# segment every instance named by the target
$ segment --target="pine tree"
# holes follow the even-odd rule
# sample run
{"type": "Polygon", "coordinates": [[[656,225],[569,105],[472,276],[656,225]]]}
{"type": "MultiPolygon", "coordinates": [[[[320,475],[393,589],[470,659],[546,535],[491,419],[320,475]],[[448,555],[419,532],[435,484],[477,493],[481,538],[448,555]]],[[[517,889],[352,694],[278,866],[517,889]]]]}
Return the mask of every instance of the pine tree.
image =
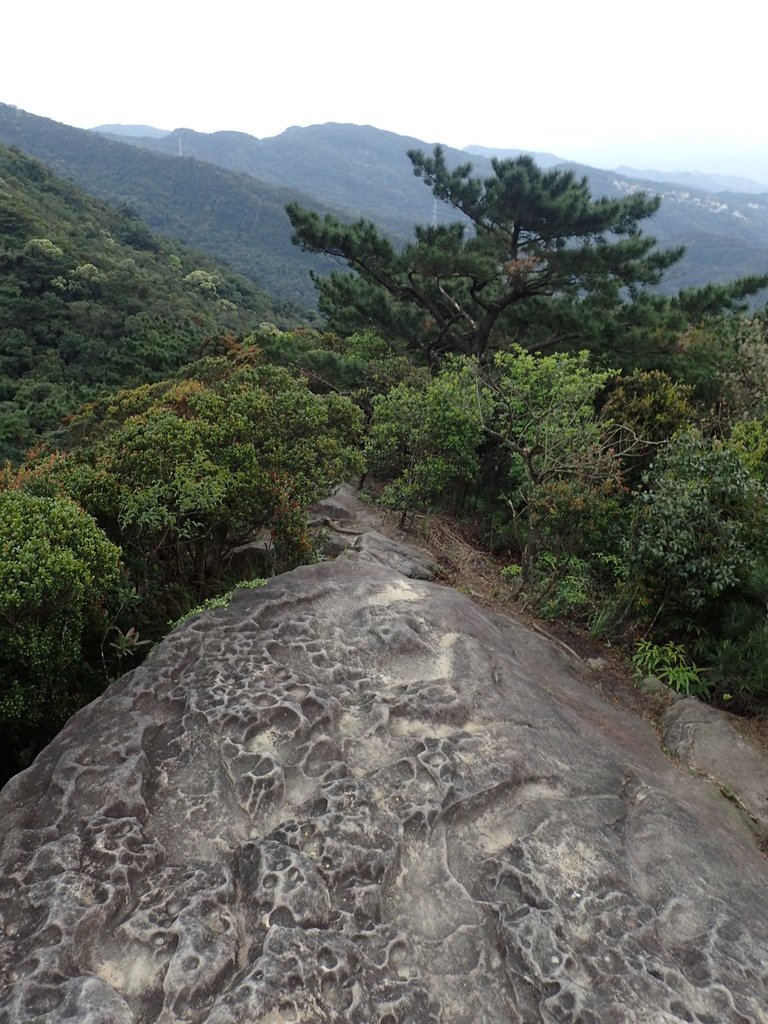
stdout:
{"type": "Polygon", "coordinates": [[[653,236],[642,234],[639,225],[657,210],[661,199],[640,192],[620,199],[592,199],[586,178],[578,180],[570,170],[541,171],[530,157],[492,161],[494,176],[484,179],[473,177],[469,162],[450,171],[439,145],[430,158],[418,150],[408,152],[415,172],[430,187],[436,198],[453,206],[463,218],[446,226],[416,227],[415,240],[399,251],[368,221],[345,224],[330,215],[322,217],[293,203],[287,207],[296,243],[305,250],[344,258],[352,273],[337,272],[326,278],[313,276],[320,293],[320,307],[332,328],[344,333],[367,325],[403,338],[432,359],[451,351],[483,357],[513,340],[530,349],[604,347],[636,363],[638,344],[661,342],[690,323],[691,316],[736,307],[742,298],[768,285],[768,277],[746,278],[731,285],[689,291],[671,300],[648,290],[659,284],[666,270],[683,256],[683,248],[660,251],[653,236]]]}

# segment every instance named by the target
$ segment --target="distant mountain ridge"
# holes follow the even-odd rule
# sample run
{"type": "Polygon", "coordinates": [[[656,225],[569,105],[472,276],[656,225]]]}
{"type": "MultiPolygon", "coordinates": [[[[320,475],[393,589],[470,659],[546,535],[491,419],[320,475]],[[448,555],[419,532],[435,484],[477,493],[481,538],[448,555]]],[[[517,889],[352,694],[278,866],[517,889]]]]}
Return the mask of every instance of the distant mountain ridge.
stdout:
{"type": "Polygon", "coordinates": [[[500,149],[474,145],[464,147],[464,152],[472,155],[484,157],[489,160],[493,158],[508,159],[513,159],[523,155],[530,155],[541,168],[549,168],[567,162],[566,159],[551,153],[514,148],[510,149],[500,149]]]}
{"type": "MultiPolygon", "coordinates": [[[[345,219],[363,217],[376,223],[397,244],[411,238],[414,224],[445,223],[461,218],[453,209],[435,200],[426,185],[413,175],[407,149],[431,150],[433,144],[367,126],[334,123],[291,128],[276,137],[260,140],[241,132],[202,133],[179,128],[160,138],[108,137],[67,127],[0,105],[0,139],[44,160],[91,191],[115,203],[128,202],[154,228],[217,255],[260,280],[272,292],[310,305],[315,299],[308,273],[310,267],[323,272],[334,263],[311,257],[291,245],[291,231],[283,206],[292,199],[316,210],[330,209],[345,219]]],[[[559,165],[587,178],[594,196],[619,197],[637,189],[663,195],[661,210],[643,228],[665,246],[686,246],[688,252],[662,287],[667,293],[712,282],[723,283],[742,275],[765,273],[768,268],[768,198],[752,193],[732,193],[714,198],[710,192],[572,164],[559,165]]],[[[449,166],[470,162],[481,177],[492,173],[487,157],[444,147],[449,166]]]]}
{"type": "Polygon", "coordinates": [[[641,170],[623,165],[614,169],[623,176],[642,179],[655,182],[687,186],[698,190],[715,193],[724,192],[760,194],[768,194],[768,184],[759,182],[750,178],[695,171],[677,171],[641,170]]]}
{"type": "MultiPolygon", "coordinates": [[[[432,195],[414,176],[406,151],[411,148],[431,149],[424,141],[371,127],[348,124],[329,123],[307,127],[292,127],[276,137],[261,139],[240,132],[224,131],[208,134],[180,128],[160,138],[123,137],[120,141],[166,155],[189,157],[252,176],[265,183],[298,190],[331,207],[374,220],[393,237],[403,239],[411,236],[413,225],[436,219],[438,223],[447,223],[458,218],[456,212],[441,204],[435,208],[432,195]]],[[[466,153],[446,147],[449,163],[456,165],[466,161],[466,153]]],[[[475,161],[481,173],[492,173],[489,159],[477,157],[475,161]]]]}
{"type": "Polygon", "coordinates": [[[90,130],[103,134],[113,134],[117,136],[159,138],[169,134],[168,130],[160,129],[146,125],[137,125],[112,124],[108,125],[100,125],[90,130]]]}
{"type": "MultiPolygon", "coordinates": [[[[160,140],[125,138],[126,143],[170,154],[177,151],[180,139],[185,154],[248,173],[274,183],[281,181],[314,196],[319,203],[338,208],[341,204],[376,223],[396,240],[409,238],[413,224],[448,223],[460,216],[445,205],[434,201],[430,191],[413,175],[407,149],[431,150],[431,144],[367,126],[329,123],[305,128],[294,127],[275,137],[261,140],[237,132],[201,133],[179,128],[160,140]]],[[[732,193],[714,200],[710,192],[560,161],[555,154],[532,154],[550,167],[556,165],[587,178],[594,195],[614,198],[640,190],[662,195],[662,208],[645,227],[665,247],[687,246],[686,256],[673,270],[661,289],[669,293],[713,282],[724,283],[741,275],[765,273],[768,268],[768,201],[753,193],[732,193]]],[[[480,154],[443,147],[451,167],[470,160],[476,173],[483,176],[492,174],[488,155],[520,155],[519,150],[496,150],[473,146],[480,154]]]]}

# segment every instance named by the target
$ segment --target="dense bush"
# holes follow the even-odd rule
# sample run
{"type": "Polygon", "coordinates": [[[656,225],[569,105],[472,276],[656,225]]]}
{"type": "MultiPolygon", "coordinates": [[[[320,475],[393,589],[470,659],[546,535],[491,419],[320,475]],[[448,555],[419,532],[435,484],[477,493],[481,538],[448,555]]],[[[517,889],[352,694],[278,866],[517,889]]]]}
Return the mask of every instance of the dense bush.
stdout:
{"type": "Polygon", "coordinates": [[[737,453],[747,470],[758,480],[763,484],[768,484],[768,417],[760,419],[743,420],[735,424],[731,432],[728,444],[731,449],[737,453]]]}
{"type": "Polygon", "coordinates": [[[363,413],[346,397],[313,395],[301,379],[284,369],[221,357],[198,361],[175,379],[121,392],[85,407],[71,423],[65,449],[32,453],[20,467],[0,470],[0,723],[10,764],[0,764],[0,775],[20,768],[37,745],[50,739],[66,717],[125,667],[123,660],[166,632],[169,622],[229,587],[244,571],[229,564],[236,547],[254,540],[262,541],[275,572],[312,559],[305,509],[348,474],[361,471],[360,437],[363,413]],[[118,572],[121,551],[125,569],[118,572]]]}
{"type": "Polygon", "coordinates": [[[108,626],[105,603],[119,579],[119,552],[90,517],[71,500],[61,497],[38,497],[16,491],[0,491],[0,725],[11,738],[10,746],[18,750],[35,734],[50,735],[81,702],[80,695],[89,675],[84,652],[97,655],[108,626]]]}
{"type": "Polygon", "coordinates": [[[716,618],[724,595],[731,594],[744,582],[765,552],[768,512],[765,487],[748,472],[736,452],[717,440],[708,439],[693,430],[677,436],[652,466],[646,478],[647,489],[639,495],[636,507],[634,546],[631,567],[647,609],[654,617],[663,614],[670,626],[690,633],[695,623],[707,629],[716,618]]]}
{"type": "Polygon", "coordinates": [[[495,472],[483,481],[487,490],[494,489],[503,497],[509,533],[521,555],[524,582],[531,580],[538,552],[560,550],[561,554],[578,554],[577,549],[564,550],[575,537],[573,520],[566,528],[562,516],[568,517],[568,493],[578,494],[577,505],[598,503],[616,485],[618,470],[612,422],[596,413],[595,400],[616,373],[592,368],[588,353],[544,355],[526,352],[515,346],[497,355],[492,366],[479,370],[480,380],[492,408],[485,430],[494,443],[493,457],[495,472]]]}
{"type": "Polygon", "coordinates": [[[764,713],[768,710],[768,605],[767,562],[762,562],[755,570],[740,589],[738,595],[725,605],[717,630],[703,634],[694,645],[697,659],[706,664],[712,688],[717,696],[728,695],[732,708],[749,712],[760,710],[764,713]]]}
{"type": "Polygon", "coordinates": [[[404,345],[383,338],[372,330],[362,331],[345,337],[304,327],[284,332],[271,325],[262,325],[259,330],[246,336],[243,345],[260,348],[271,363],[298,368],[305,377],[310,388],[319,393],[340,392],[353,399],[363,410],[367,417],[371,415],[373,397],[385,394],[397,384],[407,382],[416,386],[426,384],[429,378],[427,368],[418,366],[406,352],[404,345]]]}
{"type": "Polygon", "coordinates": [[[744,418],[767,415],[768,405],[768,315],[764,312],[748,317],[738,317],[706,322],[686,331],[677,339],[675,365],[678,375],[691,385],[700,417],[713,430],[725,435],[732,424],[744,418]]]}
{"type": "Polygon", "coordinates": [[[621,377],[613,382],[602,410],[603,416],[618,424],[618,442],[623,453],[622,468],[625,481],[632,486],[639,485],[642,476],[657,453],[676,432],[689,428],[696,416],[692,398],[693,388],[689,385],[674,381],[666,372],[654,370],[636,372],[621,377]]]}
{"type": "Polygon", "coordinates": [[[312,395],[303,382],[284,369],[214,358],[195,363],[177,379],[122,392],[85,408],[71,425],[72,450],[61,456],[33,458],[15,475],[19,485],[38,493],[66,493],[88,510],[122,551],[138,591],[147,597],[152,614],[161,621],[181,613],[215,591],[227,579],[229,561],[235,548],[260,536],[269,538],[276,570],[292,567],[311,556],[304,509],[342,478],[361,467],[358,445],[362,417],[358,409],[345,397],[312,395]]]}
{"type": "Polygon", "coordinates": [[[422,387],[401,383],[373,401],[373,416],[368,436],[366,453],[371,471],[392,481],[382,492],[383,503],[401,512],[403,524],[408,516],[440,505],[457,507],[464,488],[478,473],[478,449],[483,436],[482,407],[488,400],[479,394],[474,367],[469,361],[456,360],[422,387]]]}

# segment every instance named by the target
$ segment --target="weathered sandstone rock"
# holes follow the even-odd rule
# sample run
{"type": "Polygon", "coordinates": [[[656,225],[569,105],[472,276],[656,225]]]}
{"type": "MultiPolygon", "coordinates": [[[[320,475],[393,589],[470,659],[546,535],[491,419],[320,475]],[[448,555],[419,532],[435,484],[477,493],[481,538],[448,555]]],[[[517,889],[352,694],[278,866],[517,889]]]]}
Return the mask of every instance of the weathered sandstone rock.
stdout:
{"type": "Polygon", "coordinates": [[[768,760],[738,733],[730,716],[693,698],[678,700],[665,714],[663,724],[665,747],[685,765],[707,777],[740,805],[754,824],[756,831],[768,838],[768,760]]]}
{"type": "Polygon", "coordinates": [[[74,718],[31,767],[0,793],[0,1024],[172,1024],[333,1024],[560,1024],[764,1024],[768,1019],[768,869],[742,814],[711,784],[688,775],[664,756],[650,727],[603,703],[556,648],[519,624],[484,612],[455,592],[352,556],[289,573],[177,629],[147,660],[74,718]]]}

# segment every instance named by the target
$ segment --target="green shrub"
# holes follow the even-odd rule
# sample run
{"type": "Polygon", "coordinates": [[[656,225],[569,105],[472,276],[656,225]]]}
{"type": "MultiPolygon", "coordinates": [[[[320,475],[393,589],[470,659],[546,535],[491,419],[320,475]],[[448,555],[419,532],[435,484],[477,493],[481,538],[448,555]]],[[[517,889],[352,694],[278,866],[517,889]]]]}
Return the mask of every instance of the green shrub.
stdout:
{"type": "Polygon", "coordinates": [[[347,395],[370,415],[372,398],[384,394],[397,384],[402,382],[425,383],[429,376],[426,368],[416,366],[411,356],[406,353],[404,344],[385,339],[371,330],[358,332],[344,338],[329,332],[322,333],[308,328],[300,328],[288,331],[262,327],[259,331],[245,338],[245,345],[258,346],[272,363],[299,368],[306,377],[312,390],[321,393],[337,391],[347,395]]]}
{"type": "Polygon", "coordinates": [[[67,498],[46,498],[8,490],[0,492],[0,724],[24,734],[30,729],[47,732],[60,725],[79,702],[77,695],[86,667],[86,657],[99,647],[108,623],[105,608],[108,592],[118,583],[120,553],[97,526],[93,519],[67,498]]]}
{"type": "Polygon", "coordinates": [[[647,638],[638,643],[632,660],[637,672],[644,676],[652,676],[660,680],[677,692],[689,696],[706,696],[711,686],[704,678],[703,670],[689,661],[684,646],[673,641],[660,646],[647,638]]]}
{"type": "Polygon", "coordinates": [[[727,433],[729,425],[745,417],[764,416],[768,410],[768,316],[763,312],[748,316],[733,317],[707,322],[688,330],[678,338],[674,360],[676,370],[693,388],[694,397],[701,414],[717,432],[727,433]]]}
{"type": "Polygon", "coordinates": [[[768,418],[740,421],[733,426],[728,443],[728,447],[735,451],[750,474],[763,484],[768,484],[768,418]]]}
{"type": "Polygon", "coordinates": [[[625,455],[622,461],[622,469],[626,480],[633,486],[639,483],[642,475],[663,444],[679,431],[689,428],[695,422],[696,414],[692,401],[693,390],[691,386],[675,382],[661,370],[636,372],[618,379],[611,389],[602,413],[618,425],[618,438],[625,455]]]}
{"type": "Polygon", "coordinates": [[[547,480],[532,491],[528,505],[530,528],[535,534],[542,549],[561,557],[574,556],[583,559],[595,559],[598,553],[617,554],[623,550],[627,529],[626,505],[628,497],[619,480],[617,465],[613,475],[597,483],[575,476],[547,480]]]}
{"type": "Polygon", "coordinates": [[[458,507],[463,489],[478,473],[478,450],[483,437],[481,406],[474,369],[468,361],[457,360],[448,364],[444,370],[422,387],[401,383],[384,395],[374,399],[373,412],[366,452],[371,471],[385,479],[393,480],[382,493],[382,503],[401,512],[403,525],[409,515],[443,505],[458,507]]]}
{"type": "MultiPolygon", "coordinates": [[[[525,583],[533,582],[538,553],[545,550],[580,557],[582,552],[572,546],[578,532],[579,520],[587,524],[593,516],[583,509],[605,504],[612,492],[618,492],[618,465],[612,422],[596,413],[595,400],[618,371],[592,369],[588,353],[541,355],[514,346],[496,356],[493,365],[479,372],[492,411],[485,424],[494,445],[494,473],[484,475],[485,487],[495,486],[506,502],[507,529],[520,551],[525,583]]],[[[599,514],[600,525],[593,533],[602,531],[611,515],[605,510],[599,514]]],[[[494,529],[504,532],[498,516],[494,517],[494,529]]],[[[608,544],[602,539],[595,542],[600,550],[608,544]]]]}
{"type": "Polygon", "coordinates": [[[736,704],[748,711],[768,712],[768,559],[755,564],[751,572],[740,587],[736,596],[725,605],[717,631],[699,638],[696,644],[697,657],[706,661],[716,695],[722,698],[726,694],[738,698],[736,704]]]}
{"type": "Polygon", "coordinates": [[[651,618],[662,610],[668,627],[689,630],[693,625],[707,630],[716,619],[724,596],[733,595],[765,552],[768,511],[765,487],[751,476],[736,453],[721,442],[707,439],[694,430],[677,436],[654,463],[645,479],[647,489],[637,497],[633,554],[630,567],[651,618]]]}
{"type": "Polygon", "coordinates": [[[545,619],[578,618],[590,604],[590,576],[588,563],[575,555],[560,557],[548,552],[543,552],[538,556],[531,582],[532,597],[538,611],[545,619]]]}
{"type": "Polygon", "coordinates": [[[233,549],[266,533],[270,538],[277,572],[311,559],[312,551],[304,510],[347,475],[362,468],[359,446],[362,414],[349,400],[336,395],[323,397],[312,394],[301,380],[284,369],[217,358],[191,365],[180,378],[119,393],[85,408],[70,428],[77,445],[63,457],[33,459],[17,475],[19,485],[39,493],[67,493],[91,513],[112,540],[120,545],[138,591],[147,598],[146,609],[157,623],[178,614],[214,593],[227,578],[233,549]]]}

